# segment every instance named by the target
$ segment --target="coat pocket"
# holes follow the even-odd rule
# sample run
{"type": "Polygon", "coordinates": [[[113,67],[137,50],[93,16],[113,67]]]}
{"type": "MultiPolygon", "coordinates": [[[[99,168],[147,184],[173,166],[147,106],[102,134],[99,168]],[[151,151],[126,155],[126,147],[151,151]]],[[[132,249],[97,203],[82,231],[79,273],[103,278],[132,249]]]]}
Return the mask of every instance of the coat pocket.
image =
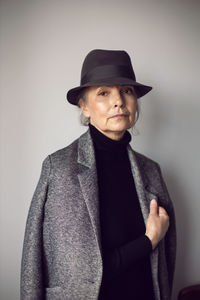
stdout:
{"type": "Polygon", "coordinates": [[[45,300],[61,300],[65,299],[64,297],[64,293],[62,288],[58,286],[57,287],[47,288],[45,290],[45,300]]]}

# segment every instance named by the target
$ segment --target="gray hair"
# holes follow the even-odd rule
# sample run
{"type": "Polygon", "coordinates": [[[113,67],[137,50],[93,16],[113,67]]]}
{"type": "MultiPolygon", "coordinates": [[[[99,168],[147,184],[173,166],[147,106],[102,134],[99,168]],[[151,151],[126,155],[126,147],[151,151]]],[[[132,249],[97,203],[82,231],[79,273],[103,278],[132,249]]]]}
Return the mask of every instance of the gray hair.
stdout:
{"type": "MultiPolygon", "coordinates": [[[[80,92],[77,98],[78,98],[78,106],[80,109],[80,102],[81,98],[85,103],[87,100],[87,89],[89,88],[83,88],[80,92]]],[[[82,112],[81,110],[80,119],[80,123],[84,126],[88,126],[89,122],[90,124],[90,119],[89,117],[85,117],[83,113],[82,112]]],[[[138,101],[138,97],[137,100],[136,114],[135,118],[134,123],[132,127],[133,130],[135,126],[135,125],[139,118],[140,112],[140,105],[139,105],[140,103],[138,101]]]]}
{"type": "MultiPolygon", "coordinates": [[[[87,100],[87,88],[83,88],[80,92],[77,98],[78,98],[78,104],[77,104],[80,109],[80,102],[81,98],[85,103],[87,100]]],[[[81,110],[80,119],[80,123],[84,126],[88,126],[90,122],[90,118],[84,116],[84,115],[81,110]]]]}

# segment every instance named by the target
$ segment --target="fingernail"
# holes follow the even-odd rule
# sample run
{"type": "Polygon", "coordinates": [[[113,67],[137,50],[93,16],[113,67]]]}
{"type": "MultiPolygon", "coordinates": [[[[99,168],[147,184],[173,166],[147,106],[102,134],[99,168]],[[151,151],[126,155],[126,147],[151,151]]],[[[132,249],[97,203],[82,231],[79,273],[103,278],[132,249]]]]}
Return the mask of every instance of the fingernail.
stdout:
{"type": "Polygon", "coordinates": [[[152,199],[151,202],[156,203],[158,202],[154,199],[152,199]]]}

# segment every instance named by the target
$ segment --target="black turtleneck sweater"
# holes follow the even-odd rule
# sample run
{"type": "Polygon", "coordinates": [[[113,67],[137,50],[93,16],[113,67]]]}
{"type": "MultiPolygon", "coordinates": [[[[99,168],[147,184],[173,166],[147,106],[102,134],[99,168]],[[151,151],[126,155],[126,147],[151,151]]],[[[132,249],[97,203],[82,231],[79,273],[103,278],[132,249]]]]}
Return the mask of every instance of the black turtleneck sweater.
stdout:
{"type": "Polygon", "coordinates": [[[152,250],[151,242],[145,234],[145,226],[131,170],[130,162],[128,157],[127,146],[131,140],[131,136],[127,130],[120,141],[113,140],[107,137],[90,124],[89,125],[91,134],[94,145],[95,151],[98,179],[100,213],[101,235],[103,262],[103,276],[98,300],[154,300],[150,262],[149,255],[152,250]]]}

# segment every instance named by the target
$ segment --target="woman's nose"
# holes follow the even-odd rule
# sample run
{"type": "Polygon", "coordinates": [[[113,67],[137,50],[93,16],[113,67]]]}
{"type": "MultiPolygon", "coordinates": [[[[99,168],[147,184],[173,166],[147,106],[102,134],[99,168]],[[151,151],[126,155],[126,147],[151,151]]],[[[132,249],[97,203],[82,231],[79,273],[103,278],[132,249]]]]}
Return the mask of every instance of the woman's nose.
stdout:
{"type": "Polygon", "coordinates": [[[117,107],[117,106],[122,107],[124,105],[124,101],[123,96],[120,92],[121,91],[116,91],[116,92],[113,96],[114,102],[114,106],[117,107]]]}

